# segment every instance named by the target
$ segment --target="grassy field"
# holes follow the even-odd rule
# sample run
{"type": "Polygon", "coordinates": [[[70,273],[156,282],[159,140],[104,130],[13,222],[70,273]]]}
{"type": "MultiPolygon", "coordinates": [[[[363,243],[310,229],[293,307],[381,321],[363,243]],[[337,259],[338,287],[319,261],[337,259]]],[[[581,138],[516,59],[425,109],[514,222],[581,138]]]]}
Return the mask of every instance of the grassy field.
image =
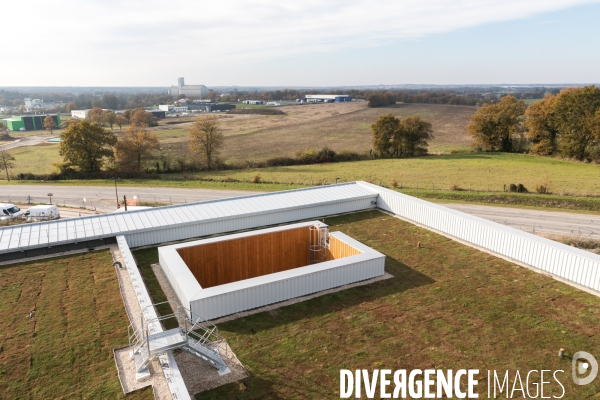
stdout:
{"type": "MultiPolygon", "coordinates": [[[[54,164],[63,160],[58,154],[59,148],[59,143],[46,143],[41,145],[22,147],[20,147],[10,150],[10,154],[15,158],[14,166],[10,171],[11,174],[16,175],[20,173],[47,174],[55,171],[54,164]]],[[[5,179],[5,174],[2,178],[5,179]]]]}
{"type": "Polygon", "coordinates": [[[504,191],[504,185],[521,183],[532,192],[537,185],[547,184],[554,194],[593,195],[600,195],[600,165],[580,163],[530,155],[503,153],[460,153],[407,159],[391,159],[354,162],[239,170],[220,171],[191,175],[206,178],[212,178],[222,180],[228,178],[249,181],[258,173],[265,182],[295,183],[305,185],[313,185],[319,183],[335,183],[337,177],[342,181],[363,180],[389,186],[394,179],[404,188],[421,189],[450,189],[454,184],[462,189],[504,191]]]}
{"type": "MultiPolygon", "coordinates": [[[[127,328],[129,322],[125,312],[109,250],[83,254],[0,267],[0,291],[2,299],[0,303],[0,397],[8,399],[45,398],[94,398],[113,399],[124,398],[112,354],[113,349],[127,344],[127,328]],[[33,318],[27,318],[33,310],[33,318]]],[[[150,388],[126,397],[133,399],[150,399],[154,397],[150,388]]]]}
{"type": "MultiPolygon", "coordinates": [[[[600,344],[600,337],[596,333],[600,318],[600,299],[549,278],[379,212],[372,211],[325,219],[332,231],[341,231],[386,255],[386,269],[394,278],[369,285],[349,289],[278,309],[220,324],[218,328],[252,376],[242,384],[231,384],[197,396],[197,399],[272,399],[339,398],[339,369],[443,369],[480,368],[479,388],[486,388],[486,370],[510,370],[513,377],[516,370],[561,369],[567,371],[559,377],[566,390],[566,398],[589,398],[599,394],[600,387],[597,383],[581,387],[574,385],[570,377],[571,362],[555,356],[561,346],[570,354],[580,350],[594,353],[600,344]],[[415,247],[419,240],[423,248],[415,247]]],[[[151,250],[144,250],[143,258],[138,256],[142,269],[157,261],[151,250]]],[[[561,388],[555,383],[545,386],[545,396],[561,395],[561,388]]]]}

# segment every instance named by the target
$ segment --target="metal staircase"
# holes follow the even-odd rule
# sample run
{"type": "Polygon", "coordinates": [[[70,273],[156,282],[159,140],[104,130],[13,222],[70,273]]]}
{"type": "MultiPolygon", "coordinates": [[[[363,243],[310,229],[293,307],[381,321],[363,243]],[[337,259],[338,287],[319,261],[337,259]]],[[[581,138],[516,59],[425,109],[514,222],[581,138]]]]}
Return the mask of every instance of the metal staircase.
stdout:
{"type": "MultiPolygon", "coordinates": [[[[221,353],[228,355],[228,347],[224,338],[219,335],[217,327],[200,318],[193,316],[190,311],[176,304],[176,311],[172,314],[161,316],[147,320],[143,315],[146,314],[145,309],[142,315],[139,327],[131,323],[128,329],[129,343],[132,353],[132,357],[135,362],[138,379],[149,375],[148,366],[154,358],[169,350],[180,349],[202,360],[215,368],[220,376],[231,372],[224,362],[221,353]],[[175,328],[163,330],[164,325],[169,321],[177,321],[175,328]]],[[[168,301],[151,305],[147,307],[154,307],[168,303],[173,309],[173,304],[168,301]]]]}

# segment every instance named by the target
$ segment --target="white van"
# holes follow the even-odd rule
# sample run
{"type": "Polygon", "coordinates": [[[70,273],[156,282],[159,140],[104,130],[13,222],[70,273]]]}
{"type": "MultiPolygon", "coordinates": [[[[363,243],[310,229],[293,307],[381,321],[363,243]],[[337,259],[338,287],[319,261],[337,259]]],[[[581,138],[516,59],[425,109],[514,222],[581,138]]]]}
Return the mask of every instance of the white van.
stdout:
{"type": "Polygon", "coordinates": [[[30,208],[23,214],[23,218],[29,221],[43,221],[56,219],[60,219],[60,214],[58,209],[56,205],[37,205],[30,208]]]}
{"type": "Polygon", "coordinates": [[[23,211],[18,207],[17,208],[14,204],[6,203],[0,203],[0,220],[7,220],[12,218],[16,218],[22,215],[23,211]]]}

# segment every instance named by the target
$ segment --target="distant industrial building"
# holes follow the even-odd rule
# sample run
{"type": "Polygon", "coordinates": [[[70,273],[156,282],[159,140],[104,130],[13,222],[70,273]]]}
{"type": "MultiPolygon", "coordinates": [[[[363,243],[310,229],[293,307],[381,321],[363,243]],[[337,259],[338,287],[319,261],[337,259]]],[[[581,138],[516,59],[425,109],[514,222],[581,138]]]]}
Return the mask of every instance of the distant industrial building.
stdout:
{"type": "Polygon", "coordinates": [[[334,103],[345,102],[349,102],[353,99],[348,95],[327,95],[320,94],[316,95],[305,95],[306,102],[325,102],[329,103],[336,102],[334,103]]]}
{"type": "Polygon", "coordinates": [[[45,101],[41,99],[37,99],[25,98],[24,101],[25,105],[25,109],[28,111],[40,110],[51,109],[55,108],[55,105],[53,101],[45,101]]]}
{"type": "Polygon", "coordinates": [[[204,85],[185,85],[183,76],[178,79],[178,86],[173,86],[169,89],[168,94],[175,96],[183,95],[193,97],[204,98],[208,93],[208,88],[204,85]]]}
{"type": "Polygon", "coordinates": [[[245,100],[241,102],[245,104],[258,105],[264,105],[265,103],[265,101],[259,100],[245,100]]]}
{"type": "Polygon", "coordinates": [[[223,104],[215,103],[204,101],[194,101],[192,102],[183,102],[178,105],[159,105],[159,109],[166,112],[185,112],[192,111],[209,112],[228,111],[237,107],[231,104],[223,104]]]}
{"type": "Polygon", "coordinates": [[[166,113],[164,110],[158,109],[149,109],[151,110],[146,110],[146,112],[151,113],[155,118],[159,119],[164,118],[166,117],[166,113]]]}
{"type": "Polygon", "coordinates": [[[19,116],[13,115],[12,117],[3,119],[1,120],[3,125],[7,127],[11,131],[23,131],[44,130],[45,128],[43,122],[46,116],[49,115],[53,118],[55,122],[57,127],[61,124],[60,116],[55,114],[46,114],[42,115],[27,115],[19,116]]]}
{"type": "Polygon", "coordinates": [[[71,116],[74,118],[83,119],[87,119],[90,109],[85,109],[83,110],[71,110],[71,116]]]}

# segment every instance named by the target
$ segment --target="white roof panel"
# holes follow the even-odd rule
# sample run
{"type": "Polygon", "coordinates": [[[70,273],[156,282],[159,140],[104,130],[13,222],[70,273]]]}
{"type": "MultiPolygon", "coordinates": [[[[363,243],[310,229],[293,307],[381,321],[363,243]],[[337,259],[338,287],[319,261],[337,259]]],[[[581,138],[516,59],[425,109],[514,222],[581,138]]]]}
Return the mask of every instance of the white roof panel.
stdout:
{"type": "Polygon", "coordinates": [[[364,197],[377,197],[376,191],[352,182],[341,184],[301,189],[192,203],[137,210],[116,214],[86,216],[66,220],[50,221],[0,228],[0,252],[25,250],[31,248],[63,244],[81,240],[97,239],[136,232],[140,232],[222,218],[233,218],[244,215],[282,210],[291,208],[318,205],[364,197]]]}

